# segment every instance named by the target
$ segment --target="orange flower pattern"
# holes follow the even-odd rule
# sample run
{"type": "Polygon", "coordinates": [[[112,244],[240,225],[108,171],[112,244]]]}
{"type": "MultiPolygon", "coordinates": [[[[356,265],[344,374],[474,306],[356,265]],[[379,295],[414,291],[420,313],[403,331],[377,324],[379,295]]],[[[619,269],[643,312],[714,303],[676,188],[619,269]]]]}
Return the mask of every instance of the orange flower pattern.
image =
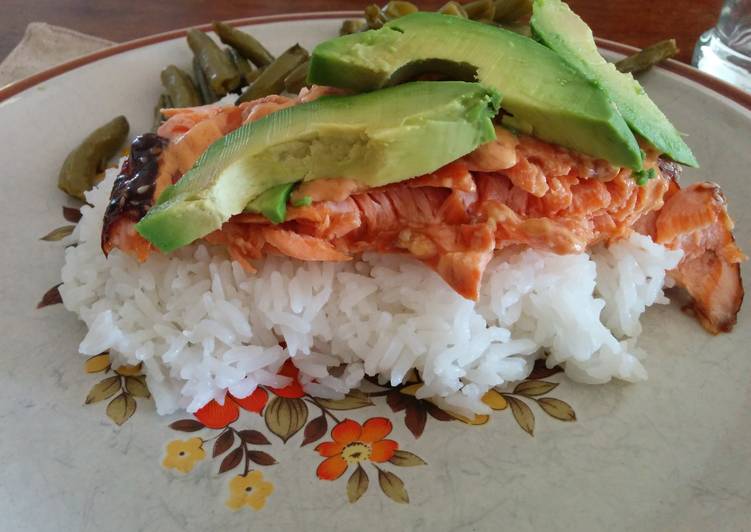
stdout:
{"type": "MultiPolygon", "coordinates": [[[[272,443],[262,431],[235,426],[243,410],[261,415],[269,434],[277,437],[284,444],[301,434],[300,448],[320,441],[314,449],[323,459],[314,470],[319,480],[336,481],[348,473],[344,485],[348,501],[353,504],[369,493],[370,486],[377,486],[386,497],[399,504],[408,504],[410,500],[407,486],[395,470],[427,465],[426,461],[414,453],[403,449],[396,440],[389,438],[393,430],[393,422],[385,417],[370,417],[362,423],[349,418],[341,420],[336,413],[375,406],[373,398],[382,397],[394,413],[404,412],[404,425],[417,440],[422,434],[428,418],[440,421],[458,420],[471,425],[486,424],[490,417],[487,413],[469,418],[444,409],[427,399],[417,399],[416,394],[423,384],[416,373],[402,385],[384,388],[372,380],[370,391],[354,390],[335,400],[306,394],[299,381],[299,370],[288,360],[277,372],[291,381],[282,388],[261,386],[246,398],[239,398],[227,393],[223,405],[213,400],[196,413],[195,418],[175,421],[169,426],[176,431],[193,432],[209,429],[218,431],[216,435],[186,441],[178,440],[170,444],[163,466],[185,472],[190,471],[204,457],[203,444],[211,445],[211,459],[221,459],[218,474],[240,470],[229,482],[230,493],[226,503],[232,509],[250,508],[257,510],[264,506],[274,487],[255,466],[269,467],[278,463],[272,455],[262,449],[272,443]],[[321,442],[329,433],[331,441],[321,442]],[[335,424],[329,432],[329,421],[335,424]]],[[[541,362],[528,378],[507,391],[489,390],[481,400],[493,411],[510,411],[519,427],[532,436],[535,428],[535,416],[529,405],[534,403],[550,417],[563,421],[575,421],[577,416],[569,404],[548,395],[560,383],[542,380],[559,372],[558,368],[546,368],[541,362]]],[[[106,366],[108,361],[92,360],[88,365],[98,368],[106,366]]]]}
{"type": "Polygon", "coordinates": [[[283,388],[270,388],[275,395],[286,398],[302,398],[305,394],[298,379],[299,373],[298,368],[292,363],[291,359],[287,359],[279,371],[278,374],[292,379],[292,382],[283,388]]]}
{"type": "Polygon", "coordinates": [[[392,424],[388,419],[381,417],[369,418],[363,425],[351,419],[346,419],[337,424],[331,431],[333,441],[320,443],[315,449],[320,455],[326,458],[318,467],[316,473],[321,480],[335,480],[342,476],[347,469],[349,465],[357,465],[362,462],[369,461],[377,463],[387,462],[393,457],[399,446],[396,441],[384,438],[392,432],[392,424]]]}
{"type": "MultiPolygon", "coordinates": [[[[213,399],[195,413],[195,417],[203,423],[207,428],[218,429],[223,428],[236,421],[239,417],[241,408],[247,411],[261,414],[268,401],[268,393],[263,387],[257,387],[255,391],[245,398],[238,398],[227,392],[223,405],[213,399]]],[[[303,397],[305,393],[298,379],[299,371],[288,358],[278,372],[279,375],[290,378],[291,382],[283,388],[269,388],[276,396],[295,399],[303,397]]]]}
{"type": "Polygon", "coordinates": [[[268,401],[268,392],[262,388],[258,387],[254,392],[245,398],[239,399],[228,393],[225,396],[224,404],[220,404],[214,400],[210,401],[195,413],[195,417],[207,427],[214,429],[221,429],[236,421],[239,417],[240,412],[239,407],[251,412],[260,414],[268,401]]]}

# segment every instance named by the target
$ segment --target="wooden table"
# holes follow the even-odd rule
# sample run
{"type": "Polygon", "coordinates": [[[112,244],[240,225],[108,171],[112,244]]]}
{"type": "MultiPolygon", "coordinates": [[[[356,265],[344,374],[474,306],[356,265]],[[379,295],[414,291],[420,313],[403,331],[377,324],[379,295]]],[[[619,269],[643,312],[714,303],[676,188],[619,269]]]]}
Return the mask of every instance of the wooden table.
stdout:
{"type": "MultiPolygon", "coordinates": [[[[4,58],[19,41],[27,24],[33,21],[41,21],[63,26],[116,41],[123,41],[160,32],[204,23],[216,19],[229,19],[286,12],[355,9],[363,9],[369,0],[90,0],[0,0],[0,58],[4,58]]],[[[714,25],[718,16],[722,0],[569,0],[569,4],[593,29],[597,36],[641,47],[665,38],[675,37],[681,50],[678,59],[689,62],[698,36],[705,30],[714,25]]],[[[417,3],[424,9],[437,9],[445,0],[425,0],[417,3]]]]}

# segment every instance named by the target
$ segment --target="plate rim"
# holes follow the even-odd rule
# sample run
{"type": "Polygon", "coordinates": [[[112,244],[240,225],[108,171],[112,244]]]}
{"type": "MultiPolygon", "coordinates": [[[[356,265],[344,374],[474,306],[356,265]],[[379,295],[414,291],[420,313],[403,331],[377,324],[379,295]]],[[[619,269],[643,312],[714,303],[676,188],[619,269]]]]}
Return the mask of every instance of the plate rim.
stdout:
{"type": "MultiPolygon", "coordinates": [[[[169,491],[160,491],[164,499],[163,505],[197,529],[212,522],[227,529],[234,527],[252,527],[247,524],[256,521],[261,529],[283,516],[295,514],[295,494],[303,507],[318,507],[315,517],[310,518],[311,529],[326,523],[326,500],[334,510],[338,505],[342,510],[339,515],[329,510],[329,523],[332,530],[339,527],[350,528],[352,523],[359,516],[361,529],[372,527],[383,530],[388,526],[378,527],[378,513],[402,514],[400,519],[404,529],[417,525],[425,508],[432,507],[434,515],[442,515],[441,518],[434,517],[433,522],[448,527],[460,528],[474,520],[478,528],[482,528],[484,520],[476,519],[485,513],[491,522],[514,506],[508,498],[489,498],[487,495],[477,503],[457,504],[456,512],[440,512],[440,501],[449,498],[452,476],[456,487],[467,486],[465,493],[471,497],[470,487],[478,478],[487,480],[478,484],[487,486],[494,475],[502,476],[497,485],[502,490],[505,483],[508,486],[508,476],[541,474],[545,468],[540,468],[539,461],[545,457],[534,448],[556,449],[573,449],[583,442],[590,448],[584,454],[596,452],[605,456],[597,460],[604,460],[608,453],[607,444],[615,445],[616,455],[622,454],[624,467],[628,464],[637,470],[623,476],[632,478],[603,492],[624,495],[623,490],[638,484],[640,473],[643,481],[654,482],[652,504],[645,504],[643,515],[615,524],[607,511],[589,511],[577,519],[557,503],[550,504],[539,516],[525,525],[524,514],[509,517],[507,522],[519,529],[554,526],[557,518],[559,523],[578,521],[581,528],[605,526],[608,521],[614,528],[634,526],[641,529],[691,526],[690,518],[700,527],[717,517],[720,524],[731,528],[744,520],[742,506],[735,497],[746,492],[737,473],[731,474],[728,470],[735,464],[735,472],[747,470],[743,466],[743,444],[734,441],[734,434],[743,434],[743,430],[714,433],[715,442],[693,443],[693,450],[676,449],[673,451],[664,450],[667,446],[660,442],[659,432],[665,429],[658,424],[661,417],[668,418],[674,405],[681,404],[675,396],[664,399],[665,408],[653,404],[651,413],[640,408],[649,404],[649,398],[659,398],[660,379],[655,379],[655,369],[663,365],[655,363],[662,357],[661,351],[650,352],[650,360],[652,364],[648,368],[653,376],[650,382],[644,383],[626,393],[618,390],[623,386],[618,382],[617,389],[607,388],[584,390],[593,394],[594,404],[586,405],[580,388],[585,385],[574,386],[560,375],[548,380],[562,383],[558,390],[565,390],[554,396],[572,404],[580,421],[568,425],[550,419],[532,403],[537,418],[536,436],[533,439],[517,427],[510,410],[492,416],[490,425],[478,428],[456,423],[447,427],[428,416],[429,423],[421,438],[412,437],[401,417],[404,414],[392,415],[390,410],[382,401],[371,408],[343,414],[361,423],[373,416],[386,416],[394,424],[393,437],[401,447],[415,453],[430,464],[424,468],[393,468],[402,477],[414,502],[408,505],[390,504],[390,500],[379,492],[376,474],[369,474],[371,488],[359,504],[350,506],[345,498],[342,483],[346,481],[349,471],[336,484],[320,480],[313,473],[318,463],[324,459],[313,450],[317,443],[306,446],[307,452],[296,447],[301,435],[285,444],[264,430],[274,444],[262,449],[268,450],[281,464],[270,467],[265,475],[275,488],[263,511],[255,512],[248,508],[234,514],[223,505],[228,492],[228,482],[234,473],[215,474],[222,459],[207,460],[202,465],[204,469],[195,469],[191,475],[181,475],[173,470],[166,471],[161,465],[168,442],[176,438],[190,438],[196,433],[183,435],[168,428],[168,423],[191,416],[181,415],[162,419],[153,411],[153,404],[138,404],[138,413],[120,429],[104,415],[104,402],[86,408],[96,408],[93,412],[81,411],[85,393],[95,382],[107,375],[83,373],[84,356],[76,354],[77,342],[82,336],[73,337],[74,341],[66,344],[66,356],[62,358],[69,360],[60,369],[72,373],[70,392],[47,386],[44,400],[36,399],[37,404],[44,407],[45,402],[73,405],[61,411],[74,420],[61,426],[78,426],[90,434],[82,440],[91,439],[92,442],[99,442],[98,450],[86,459],[86,453],[76,449],[75,438],[70,442],[60,442],[55,445],[70,450],[69,463],[79,464],[79,474],[59,467],[49,453],[45,457],[44,448],[32,440],[27,442],[27,456],[12,459],[11,464],[19,476],[33,474],[33,461],[51,465],[44,467],[61,472],[52,476],[62,480],[51,482],[43,493],[48,493],[46,502],[35,507],[39,511],[62,509],[58,525],[85,528],[86,520],[76,515],[76,509],[88,507],[90,522],[107,522],[107,515],[99,509],[116,508],[114,505],[95,505],[95,502],[101,502],[101,493],[131,494],[131,503],[123,506],[124,512],[148,505],[148,493],[160,494],[159,486],[172,487],[169,491]],[[624,423],[616,421],[622,415],[628,424],[640,425],[640,417],[646,427],[643,430],[652,432],[652,442],[643,442],[631,458],[627,453],[621,454],[624,445],[611,436],[598,442],[596,434],[609,418],[618,432],[617,426],[624,423]],[[56,486],[65,486],[65,477],[73,489],[82,482],[76,478],[91,479],[91,494],[76,495],[69,503],[64,495],[54,496],[56,486]],[[636,467],[641,460],[639,458],[649,454],[651,445],[657,454],[665,457],[665,464],[650,472],[648,469],[640,470],[636,467]],[[111,472],[120,470],[124,475],[128,469],[134,472],[127,475],[126,489],[116,487],[123,484],[116,476],[113,487],[99,471],[101,465],[110,462],[105,468],[111,472]],[[721,482],[724,470],[730,479],[727,484],[737,487],[724,493],[712,492],[721,482]],[[692,465],[688,472],[670,478],[670,469],[686,462],[692,465]],[[118,458],[116,451],[132,437],[134,444],[128,454],[123,454],[118,458]],[[601,412],[610,412],[604,420],[593,415],[596,411],[594,408],[599,401],[606,405],[601,412]],[[682,515],[676,512],[684,505],[693,503],[694,509],[682,515]],[[205,508],[199,512],[189,512],[186,508],[198,504],[205,508]],[[460,453],[452,455],[442,448],[454,442],[453,450],[460,453]],[[442,480],[446,491],[435,490],[434,483],[442,480]],[[726,458],[718,461],[716,451],[724,449],[726,458]],[[527,469],[514,464],[516,458],[521,463],[533,464],[527,469]],[[211,519],[200,518],[200,514],[215,514],[211,519]],[[420,491],[428,491],[421,499],[420,491]],[[724,441],[721,448],[716,441],[724,441]],[[630,409],[633,411],[624,415],[624,411],[630,409]],[[491,446],[487,440],[496,440],[491,446]],[[684,478],[685,484],[676,481],[684,478]],[[469,431],[479,431],[470,436],[469,431]],[[485,475],[483,469],[491,469],[485,475]],[[466,451],[467,447],[473,448],[471,452],[466,451]],[[84,465],[88,460],[94,464],[84,465]],[[482,463],[488,459],[488,465],[482,463]],[[279,512],[279,518],[273,514],[279,512]]],[[[568,478],[573,486],[592,487],[592,476],[588,480],[586,469],[577,473],[573,466],[571,472],[565,464],[566,460],[556,460],[563,471],[559,478],[568,478]]],[[[170,524],[170,519],[160,520],[158,508],[153,514],[144,512],[145,516],[127,525],[127,521],[121,522],[126,529],[128,526],[152,526],[166,528],[179,525],[170,524]]],[[[18,511],[9,512],[10,523],[20,528],[39,526],[44,529],[44,522],[18,511]]],[[[56,325],[61,317],[79,323],[77,317],[60,307],[46,310],[47,317],[55,317],[48,327],[48,334],[56,328],[65,329],[56,325]]],[[[237,428],[264,429],[264,417],[246,412],[240,423],[245,423],[237,428]]],[[[743,427],[742,407],[740,418],[730,415],[731,409],[722,413],[727,427],[743,427]]],[[[743,394],[740,387],[735,391],[726,390],[716,394],[729,399],[739,399],[742,406],[743,394]]],[[[311,26],[296,21],[288,23],[314,29],[316,25],[330,24],[333,33],[336,30],[336,21],[311,21],[311,26]]],[[[20,104],[24,98],[34,102],[37,89],[32,86],[29,93],[21,93],[17,98],[20,104]]],[[[700,425],[694,432],[697,439],[702,435],[708,439],[713,439],[712,433],[700,425]]],[[[9,410],[11,420],[16,419],[28,427],[33,422],[16,417],[17,406],[9,410]]],[[[18,503],[26,503],[30,490],[19,491],[15,498],[18,503]]],[[[610,474],[596,475],[595,482],[615,483],[610,474]]],[[[1,448],[10,450],[21,448],[22,443],[15,443],[17,436],[1,448]]],[[[49,82],[49,87],[66,84],[66,78],[49,82]]],[[[43,355],[42,360],[33,364],[38,368],[50,363],[44,361],[50,355],[43,355]]],[[[12,349],[10,360],[16,359],[23,349],[12,349]]],[[[545,487],[545,492],[555,494],[555,484],[545,487]]],[[[531,510],[545,499],[539,497],[536,504],[523,505],[531,510]]],[[[107,68],[107,59],[100,65],[91,67],[92,74],[96,68],[107,68]]],[[[22,376],[23,381],[33,384],[33,375],[22,376]]],[[[72,429],[67,428],[55,436],[56,441],[72,429]]],[[[210,438],[219,432],[207,431],[203,438],[210,438]]],[[[213,451],[208,445],[204,445],[208,459],[213,451]]],[[[694,363],[690,373],[703,371],[694,363]]],[[[701,89],[697,86],[688,88],[687,92],[693,93],[701,89]]],[[[632,500],[648,502],[646,497],[633,497],[632,500]]],[[[655,321],[658,330],[665,324],[661,321],[655,321]]],[[[613,515],[627,515],[627,511],[613,512],[613,515]]],[[[88,75],[85,70],[70,77],[88,75]]],[[[49,420],[50,413],[40,417],[41,420],[49,420]]],[[[111,61],[122,61],[117,53],[111,61]]],[[[673,314],[679,310],[678,307],[670,308],[673,314]]],[[[59,211],[59,201],[52,206],[59,211]]],[[[718,96],[718,107],[724,103],[718,96]]],[[[21,269],[26,260],[17,263],[21,269]]],[[[596,498],[606,502],[602,494],[596,498]]],[[[26,242],[18,244],[29,249],[26,242]]],[[[59,247],[55,250],[55,256],[59,256],[59,247]]],[[[32,346],[34,342],[18,344],[32,346]]],[[[391,521],[392,526],[398,525],[398,521],[391,521]]],[[[173,43],[163,45],[172,49],[173,43]]],[[[48,288],[44,285],[35,285],[42,289],[48,288]]],[[[537,477],[544,484],[544,476],[537,477]]],[[[696,329],[697,323],[688,324],[696,329]]],[[[697,334],[707,335],[699,329],[697,334]]],[[[665,80],[677,83],[682,80],[665,80]]],[[[709,381],[708,384],[715,385],[716,381],[709,381]]],[[[39,312],[29,314],[33,318],[39,312]]],[[[116,522],[109,521],[114,528],[116,522]]],[[[321,441],[334,438],[324,437],[321,441]]],[[[47,248],[40,248],[44,254],[47,248]]],[[[286,22],[278,26],[286,27],[286,22]]],[[[136,51],[135,55],[146,51],[136,51]]],[[[693,399],[698,403],[703,399],[693,399]]],[[[66,458],[64,454],[54,454],[66,458]]],[[[58,282],[52,277],[48,280],[58,282]]],[[[672,378],[669,374],[664,379],[672,378]]]]}
{"type": "MultiPolygon", "coordinates": [[[[90,53],[60,64],[4,86],[0,88],[0,104],[28,89],[62,74],[91,63],[132,50],[184,36],[190,28],[196,28],[204,31],[211,29],[211,23],[172,30],[124,42],[90,53]]],[[[751,94],[720,79],[705,73],[686,63],[670,59],[656,67],[668,71],[706,87],[751,111],[751,94]]],[[[321,20],[361,16],[361,11],[341,10],[339,11],[324,11],[302,12],[246,17],[227,21],[230,25],[237,26],[255,25],[276,22],[288,22],[304,20],[321,20]]],[[[596,38],[597,45],[606,50],[627,55],[636,52],[638,48],[608,39],[596,38]]]]}

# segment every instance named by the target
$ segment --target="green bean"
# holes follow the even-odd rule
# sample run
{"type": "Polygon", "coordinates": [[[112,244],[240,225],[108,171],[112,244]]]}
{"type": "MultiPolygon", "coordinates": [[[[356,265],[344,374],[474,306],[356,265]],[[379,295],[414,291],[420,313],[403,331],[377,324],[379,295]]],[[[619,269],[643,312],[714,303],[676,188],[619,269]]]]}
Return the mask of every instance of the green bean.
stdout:
{"type": "Polygon", "coordinates": [[[163,117],[161,113],[162,109],[170,107],[168,103],[168,96],[164,93],[162,93],[159,98],[157,104],[154,109],[154,117],[153,121],[152,132],[156,132],[159,127],[163,121],[163,117]]]}
{"type": "Polygon", "coordinates": [[[370,29],[377,29],[381,28],[386,21],[385,17],[379,6],[375,4],[371,4],[365,8],[365,17],[367,24],[370,29]]]}
{"type": "Polygon", "coordinates": [[[520,23],[500,24],[496,24],[504,29],[518,33],[527,37],[532,37],[531,27],[528,23],[518,22],[520,23]]]}
{"type": "Polygon", "coordinates": [[[532,11],[532,0],[495,0],[495,6],[494,21],[505,24],[517,22],[531,15],[532,11]]]}
{"type": "Polygon", "coordinates": [[[443,14],[462,17],[463,18],[467,18],[468,14],[462,5],[455,1],[449,1],[440,8],[438,12],[443,14]]]}
{"type": "Polygon", "coordinates": [[[201,105],[201,98],[192,80],[189,75],[174,65],[170,65],[161,72],[161,80],[166,92],[170,97],[173,103],[177,107],[191,107],[201,105]]]}
{"type": "Polygon", "coordinates": [[[284,88],[284,80],[293,70],[308,59],[308,52],[297,44],[287,50],[272,63],[266,67],[262,74],[243,92],[237,101],[242,102],[254,100],[268,95],[280,93],[284,88]]]}
{"type": "Polygon", "coordinates": [[[244,86],[249,83],[248,76],[253,72],[253,68],[247,59],[241,55],[233,48],[230,47],[224,50],[242,76],[243,81],[240,86],[244,86]]]}
{"type": "Polygon", "coordinates": [[[465,11],[469,19],[484,21],[493,21],[495,14],[495,5],[493,0],[476,0],[463,5],[465,11]]]}
{"type": "Polygon", "coordinates": [[[259,42],[249,34],[222,22],[214,21],[212,26],[222,42],[238,51],[244,57],[248,59],[259,68],[271,64],[274,60],[274,56],[259,42]]]}
{"type": "Polygon", "coordinates": [[[671,57],[679,52],[675,39],[668,39],[654,44],[638,52],[615,63],[616,68],[621,72],[628,73],[628,72],[635,73],[641,72],[648,69],[662,61],[671,57]]]}
{"type": "Polygon", "coordinates": [[[391,0],[382,10],[383,15],[387,20],[391,20],[417,12],[418,10],[417,6],[411,2],[400,0],[391,0]]]}
{"type": "Polygon", "coordinates": [[[284,86],[286,91],[294,94],[298,93],[303,87],[307,86],[307,79],[310,61],[306,60],[289,73],[284,80],[284,86]]]}
{"type": "Polygon", "coordinates": [[[209,85],[218,96],[223,96],[239,87],[240,83],[240,74],[221,49],[207,34],[191,28],[187,34],[187,41],[192,51],[198,59],[209,85]]]}
{"type": "Polygon", "coordinates": [[[247,81],[249,85],[256,81],[265,70],[266,67],[259,67],[251,72],[247,77],[247,81]]]}
{"type": "Polygon", "coordinates": [[[343,22],[339,32],[340,35],[345,35],[355,33],[362,31],[368,27],[367,22],[362,19],[348,19],[343,22]]]}
{"type": "Polygon", "coordinates": [[[80,200],[85,200],[84,192],[89,190],[103,178],[102,173],[110,159],[116,155],[128,136],[129,126],[127,119],[123,116],[118,116],[89,134],[66,158],[61,168],[58,179],[58,187],[69,195],[80,200]]]}
{"type": "Polygon", "coordinates": [[[193,71],[197,86],[204,104],[208,104],[216,102],[219,98],[209,85],[206,75],[202,69],[197,56],[194,56],[193,61],[193,71]]]}

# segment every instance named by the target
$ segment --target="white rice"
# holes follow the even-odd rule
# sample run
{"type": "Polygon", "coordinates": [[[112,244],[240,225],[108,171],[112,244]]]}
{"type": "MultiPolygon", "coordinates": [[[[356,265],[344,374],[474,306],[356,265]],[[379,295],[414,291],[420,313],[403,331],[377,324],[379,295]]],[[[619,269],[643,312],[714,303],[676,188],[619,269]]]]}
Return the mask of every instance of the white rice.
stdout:
{"type": "Polygon", "coordinates": [[[419,397],[436,397],[445,406],[464,413],[488,411],[480,399],[487,390],[527,377],[535,360],[547,353],[547,365],[561,364],[570,377],[580,382],[601,383],[616,378],[635,382],[647,378],[635,341],[640,331],[639,318],[648,305],[668,302],[662,292],[666,271],[678,265],[682,252],[668,250],[640,234],[589,254],[561,256],[532,250],[496,257],[486,271],[478,304],[459,297],[433,272],[410,257],[370,254],[350,263],[301,262],[279,257],[265,258],[256,275],[249,275],[236,263],[231,262],[223,250],[194,244],[168,256],[155,253],[142,265],[116,250],[106,259],[100,250],[100,225],[117,170],[110,170],[101,185],[86,195],[89,203],[73,236],[80,245],[67,249],[60,290],[66,308],[77,313],[90,329],[80,345],[80,352],[90,356],[109,349],[119,363],[143,363],[159,414],[167,414],[182,408],[192,413],[212,399],[223,400],[226,391],[243,398],[260,385],[282,386],[288,380],[275,374],[287,357],[293,357],[307,393],[335,397],[359,385],[365,374],[380,375],[383,382],[400,383],[411,368],[417,368],[426,385],[418,391],[419,397]],[[344,364],[347,369],[333,377],[328,369],[344,364]]]}

